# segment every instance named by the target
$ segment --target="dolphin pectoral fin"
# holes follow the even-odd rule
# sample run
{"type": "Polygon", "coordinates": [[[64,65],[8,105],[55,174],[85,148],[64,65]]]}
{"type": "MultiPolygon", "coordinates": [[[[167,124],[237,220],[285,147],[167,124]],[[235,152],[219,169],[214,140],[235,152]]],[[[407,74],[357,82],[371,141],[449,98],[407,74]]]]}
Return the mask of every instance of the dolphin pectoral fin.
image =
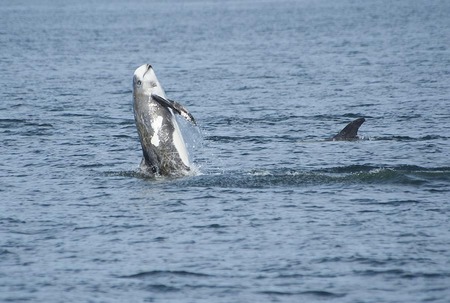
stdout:
{"type": "Polygon", "coordinates": [[[330,139],[334,141],[343,140],[354,140],[358,138],[357,133],[361,125],[365,122],[365,118],[358,118],[350,123],[336,135],[330,139]]]}
{"type": "Polygon", "coordinates": [[[172,104],[175,111],[176,111],[183,117],[190,122],[195,125],[197,125],[197,124],[194,117],[192,115],[186,108],[179,103],[175,101],[171,100],[167,100],[173,103],[170,104],[172,104]]]}
{"type": "Polygon", "coordinates": [[[195,120],[194,118],[187,109],[183,107],[180,103],[177,102],[169,99],[167,99],[155,94],[151,94],[152,98],[153,98],[159,103],[163,106],[170,108],[183,117],[187,120],[195,125],[197,125],[195,120]]]}

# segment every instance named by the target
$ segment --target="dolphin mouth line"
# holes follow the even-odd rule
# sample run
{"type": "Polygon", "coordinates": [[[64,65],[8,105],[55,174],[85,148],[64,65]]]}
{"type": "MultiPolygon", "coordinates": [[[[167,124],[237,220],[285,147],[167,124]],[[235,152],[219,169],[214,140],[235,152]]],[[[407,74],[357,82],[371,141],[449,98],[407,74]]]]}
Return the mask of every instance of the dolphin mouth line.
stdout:
{"type": "Polygon", "coordinates": [[[153,67],[149,64],[147,64],[147,69],[143,75],[143,78],[145,78],[146,73],[153,67]]]}

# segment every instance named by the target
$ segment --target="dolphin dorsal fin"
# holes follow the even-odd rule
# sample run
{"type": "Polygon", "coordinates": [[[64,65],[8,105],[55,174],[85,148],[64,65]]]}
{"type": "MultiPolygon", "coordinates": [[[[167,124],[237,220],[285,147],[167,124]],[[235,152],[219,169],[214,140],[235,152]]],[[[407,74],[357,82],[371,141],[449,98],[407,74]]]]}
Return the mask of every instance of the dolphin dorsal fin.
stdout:
{"type": "Polygon", "coordinates": [[[365,118],[359,118],[355,120],[346,125],[339,133],[331,139],[335,141],[340,140],[353,140],[357,139],[357,133],[361,125],[365,122],[365,118]]]}

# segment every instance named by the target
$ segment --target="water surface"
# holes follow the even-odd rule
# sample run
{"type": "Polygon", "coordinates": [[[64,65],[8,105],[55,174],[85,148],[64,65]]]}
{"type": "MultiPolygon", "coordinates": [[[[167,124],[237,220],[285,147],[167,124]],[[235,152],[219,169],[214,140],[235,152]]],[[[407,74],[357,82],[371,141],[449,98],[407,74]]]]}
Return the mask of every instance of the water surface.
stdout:
{"type": "Polygon", "coordinates": [[[109,1],[66,3],[23,1],[0,5],[0,301],[11,302],[378,302],[448,302],[450,295],[450,230],[448,197],[450,190],[450,81],[450,4],[446,1],[242,1],[167,1],[162,3],[109,1]],[[134,70],[143,63],[151,63],[169,97],[184,104],[199,122],[199,129],[182,123],[198,172],[182,179],[149,179],[138,172],[141,152],[132,112],[131,82],[134,70]],[[352,120],[362,116],[367,119],[360,130],[361,140],[349,142],[326,141],[352,120]]]}

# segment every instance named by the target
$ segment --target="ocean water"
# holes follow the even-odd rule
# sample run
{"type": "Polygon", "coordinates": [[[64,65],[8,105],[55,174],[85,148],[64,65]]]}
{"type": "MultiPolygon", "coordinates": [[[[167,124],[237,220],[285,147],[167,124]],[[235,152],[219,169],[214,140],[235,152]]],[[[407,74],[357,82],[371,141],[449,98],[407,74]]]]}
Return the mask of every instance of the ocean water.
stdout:
{"type": "Polygon", "coordinates": [[[78,1],[70,3],[25,0],[0,3],[0,302],[450,302],[450,1],[429,0],[371,1],[346,0],[252,1],[78,1]],[[133,118],[131,89],[133,71],[144,62],[152,64],[168,96],[187,107],[200,125],[196,128],[180,120],[197,170],[192,176],[176,179],[149,179],[138,172],[141,150],[133,118]],[[359,131],[361,141],[326,141],[357,116],[367,118],[359,131]]]}

